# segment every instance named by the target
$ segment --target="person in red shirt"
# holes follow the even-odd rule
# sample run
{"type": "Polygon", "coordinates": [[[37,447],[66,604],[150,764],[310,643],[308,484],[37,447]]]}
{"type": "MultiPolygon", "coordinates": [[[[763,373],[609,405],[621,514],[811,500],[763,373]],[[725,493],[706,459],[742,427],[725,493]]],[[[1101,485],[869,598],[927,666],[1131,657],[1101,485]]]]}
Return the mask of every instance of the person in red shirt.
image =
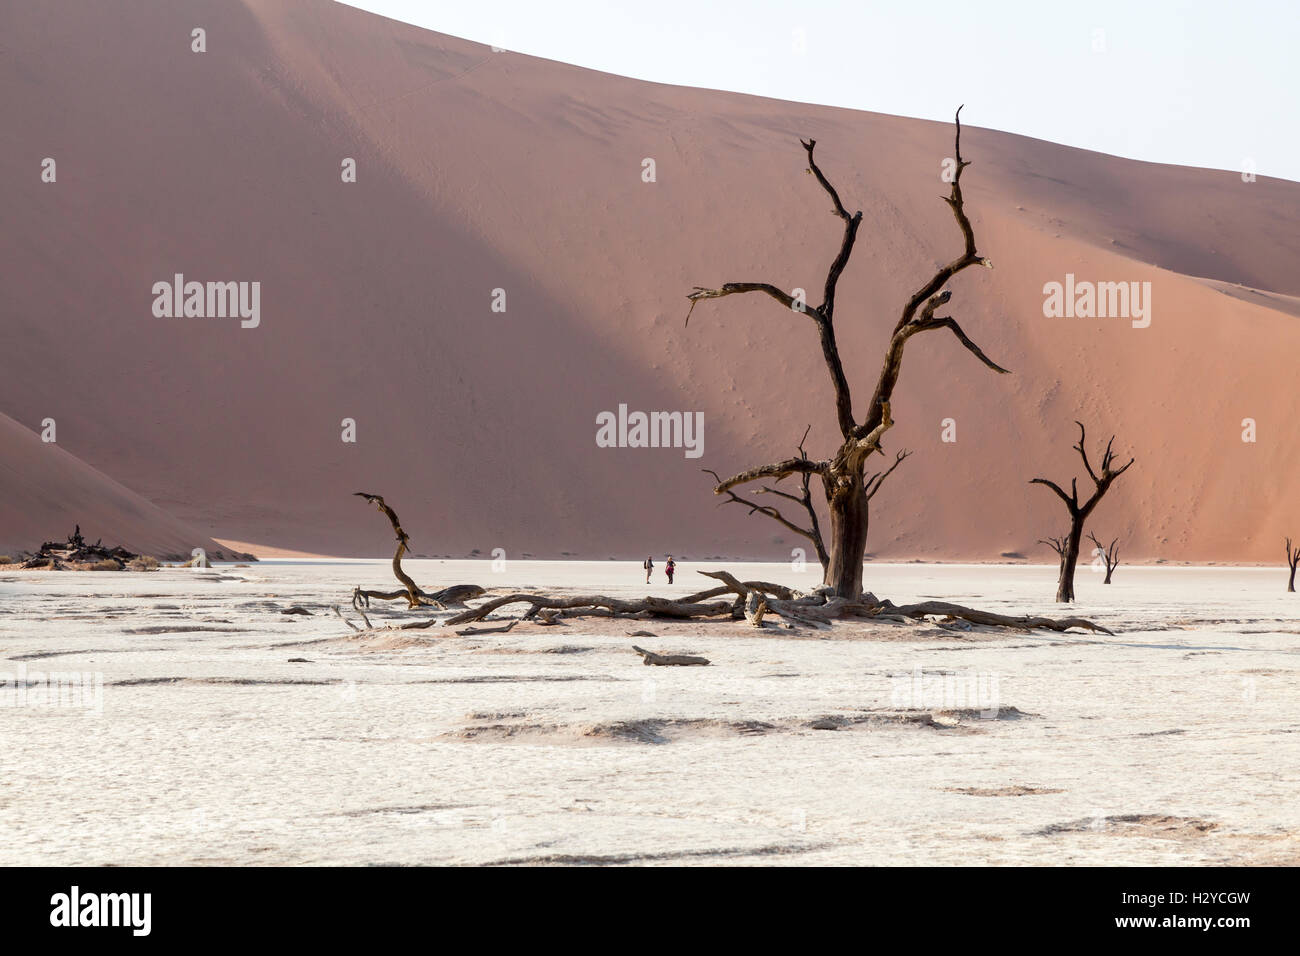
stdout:
{"type": "Polygon", "coordinates": [[[672,556],[669,554],[665,567],[665,571],[669,585],[673,583],[673,578],[675,570],[675,563],[672,556]]]}

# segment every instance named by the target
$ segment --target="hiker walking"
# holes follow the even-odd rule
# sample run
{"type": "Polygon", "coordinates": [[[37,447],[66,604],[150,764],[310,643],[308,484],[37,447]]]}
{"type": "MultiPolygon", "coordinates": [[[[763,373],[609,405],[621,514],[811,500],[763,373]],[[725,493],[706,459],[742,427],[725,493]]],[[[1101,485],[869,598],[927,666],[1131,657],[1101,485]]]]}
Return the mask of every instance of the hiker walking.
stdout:
{"type": "Polygon", "coordinates": [[[649,584],[651,580],[651,576],[654,566],[652,558],[648,556],[643,563],[643,567],[646,573],[646,583],[649,584]]]}
{"type": "Polygon", "coordinates": [[[673,557],[669,555],[664,569],[669,584],[673,584],[673,578],[675,570],[675,563],[673,557]]]}

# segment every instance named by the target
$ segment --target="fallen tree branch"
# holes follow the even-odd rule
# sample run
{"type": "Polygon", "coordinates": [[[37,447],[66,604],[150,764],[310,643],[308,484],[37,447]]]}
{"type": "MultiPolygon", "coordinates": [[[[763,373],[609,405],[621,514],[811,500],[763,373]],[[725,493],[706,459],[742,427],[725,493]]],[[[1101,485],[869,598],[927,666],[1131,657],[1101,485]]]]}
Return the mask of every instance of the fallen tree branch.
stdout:
{"type": "MultiPolygon", "coordinates": [[[[567,616],[627,616],[684,620],[712,617],[743,618],[755,626],[762,626],[764,615],[771,612],[793,623],[822,628],[837,620],[853,618],[905,624],[931,616],[963,620],[976,624],[1025,630],[1042,629],[1061,632],[1075,627],[1113,636],[1113,631],[1079,616],[1057,619],[1032,615],[1009,616],[939,601],[929,601],[899,606],[868,593],[854,600],[818,592],[806,594],[765,582],[742,582],[726,570],[696,572],[722,582],[722,586],[679,599],[648,597],[632,601],[601,595],[558,596],[519,592],[502,595],[461,612],[442,622],[453,627],[487,619],[493,612],[513,604],[529,605],[521,619],[548,618],[565,611],[567,616]],[[710,598],[733,594],[736,600],[709,602],[710,598]]],[[[432,621],[417,626],[432,626],[432,621]]]]}
{"type": "MultiPolygon", "coordinates": [[[[785,586],[759,581],[743,582],[744,587],[751,590],[757,590],[785,600],[792,600],[795,596],[795,592],[785,586]]],[[[721,586],[692,594],[680,599],[684,603],[693,603],[701,600],[705,600],[729,593],[741,593],[731,586],[721,586]]],[[[697,572],[721,580],[718,572],[697,572]]]]}
{"type": "Polygon", "coordinates": [[[632,649],[643,657],[643,664],[647,666],[651,665],[662,666],[705,666],[711,664],[707,658],[687,655],[663,655],[643,649],[637,646],[633,645],[632,649]]]}
{"type": "Polygon", "coordinates": [[[497,633],[506,633],[512,630],[520,622],[515,620],[502,627],[476,628],[468,628],[456,631],[455,633],[460,636],[468,636],[480,634],[497,633]]]}
{"type": "Polygon", "coordinates": [[[354,631],[360,631],[360,629],[345,618],[337,606],[336,605],[331,607],[337,616],[354,631]]]}
{"type": "Polygon", "coordinates": [[[531,606],[530,615],[545,609],[567,610],[580,614],[593,613],[601,608],[614,616],[622,615],[686,619],[730,614],[733,606],[726,601],[708,604],[649,596],[639,601],[627,601],[602,595],[580,596],[566,598],[524,593],[512,593],[488,601],[458,614],[443,622],[450,626],[482,620],[495,610],[513,604],[527,603],[531,606]]]}
{"type": "Polygon", "coordinates": [[[1016,628],[1025,630],[1042,629],[1060,632],[1076,627],[1113,636],[1114,632],[1087,619],[1076,617],[1056,619],[1030,615],[1017,617],[998,614],[940,601],[928,601],[899,607],[886,599],[878,607],[893,614],[919,619],[930,615],[959,618],[977,624],[1016,628]]]}

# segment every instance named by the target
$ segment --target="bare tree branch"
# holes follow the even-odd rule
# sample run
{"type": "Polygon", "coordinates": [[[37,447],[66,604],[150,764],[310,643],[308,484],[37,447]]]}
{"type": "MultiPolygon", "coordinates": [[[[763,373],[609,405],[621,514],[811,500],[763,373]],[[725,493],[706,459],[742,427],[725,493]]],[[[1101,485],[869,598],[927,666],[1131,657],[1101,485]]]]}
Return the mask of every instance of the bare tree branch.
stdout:
{"type": "Polygon", "coordinates": [[[981,362],[994,371],[1003,374],[1008,374],[1009,370],[1000,366],[988,357],[977,344],[970,339],[952,317],[931,318],[923,324],[917,325],[920,331],[941,328],[947,328],[951,330],[962,345],[975,355],[981,362]]]}
{"type": "Polygon", "coordinates": [[[1064,538],[1050,537],[1046,539],[1039,539],[1039,543],[1046,544],[1054,550],[1063,558],[1065,554],[1066,546],[1064,538]]]}
{"type": "Polygon", "coordinates": [[[815,140],[800,141],[807,153],[809,166],[809,170],[832,198],[834,206],[833,212],[846,223],[840,249],[828,272],[824,287],[824,298],[822,304],[817,311],[828,325],[833,321],[836,287],[840,276],[850,257],[862,216],[861,210],[851,216],[843,205],[837,192],[817,165],[814,158],[815,140]]]}
{"type": "Polygon", "coordinates": [[[892,396],[902,368],[904,346],[914,333],[936,328],[950,328],[962,344],[995,372],[1008,371],[994,362],[953,322],[934,319],[934,310],[948,301],[953,294],[943,288],[949,280],[963,270],[977,264],[993,268],[993,264],[981,256],[975,247],[975,232],[967,215],[961,188],[961,173],[971,164],[961,157],[961,107],[957,108],[954,144],[957,167],[953,174],[951,192],[943,199],[951,208],[963,241],[962,254],[941,268],[908,299],[894,330],[866,418],[855,430],[860,435],[869,432],[880,422],[880,406],[892,396]],[[924,307],[918,321],[917,312],[924,307]]]}
{"type": "Polygon", "coordinates": [[[865,488],[866,497],[869,501],[876,493],[887,477],[912,453],[906,449],[897,453],[894,463],[887,469],[872,476],[867,482],[865,488]]]}
{"type": "Polygon", "coordinates": [[[740,282],[742,283],[727,283],[715,289],[696,286],[692,293],[688,295],[691,305],[686,318],[687,326],[695,305],[699,300],[725,297],[730,295],[754,292],[761,292],[775,299],[788,309],[797,312],[801,311],[797,306],[792,296],[773,285],[765,283],[740,282]]]}
{"type": "Polygon", "coordinates": [[[898,323],[899,328],[907,324],[921,304],[940,290],[952,277],[972,265],[980,264],[992,269],[992,264],[978,254],[972,225],[964,210],[964,201],[961,189],[961,175],[970,163],[962,158],[960,148],[960,112],[964,106],[958,108],[955,118],[955,134],[954,145],[956,166],[952,180],[950,195],[944,199],[952,210],[964,240],[964,246],[962,254],[938,270],[909,300],[898,323]]]}
{"type": "Polygon", "coordinates": [[[851,255],[862,213],[848,214],[836,191],[814,160],[815,140],[801,141],[808,158],[809,170],[832,198],[836,215],[845,221],[845,226],[840,248],[828,271],[824,287],[824,299],[821,307],[798,306],[788,294],[768,283],[727,283],[716,289],[698,287],[687,297],[692,301],[686,324],[698,300],[754,291],[760,291],[776,299],[788,308],[803,312],[812,318],[818,330],[824,360],[831,378],[835,396],[837,419],[843,436],[847,439],[853,431],[855,421],[852,409],[851,393],[838,349],[833,324],[835,297],[838,280],[851,255]]]}
{"type": "MultiPolygon", "coordinates": [[[[775,506],[765,505],[743,498],[735,493],[731,488],[723,488],[721,492],[728,496],[728,501],[723,503],[737,503],[748,509],[750,514],[760,513],[776,521],[789,530],[806,538],[815,543],[816,539],[812,530],[803,528],[788,520],[775,506]]],[[[716,472],[708,469],[702,470],[713,476],[718,488],[722,488],[722,480],[716,472]]],[[[799,498],[779,492],[777,493],[799,502],[799,498]]]]}
{"type": "Polygon", "coordinates": [[[1065,502],[1072,512],[1077,508],[1077,488],[1072,495],[1067,495],[1061,487],[1051,480],[1042,478],[1030,479],[1031,484],[1036,483],[1046,485],[1052,490],[1065,502]]]}
{"type": "Polygon", "coordinates": [[[714,490],[714,494],[722,494],[735,486],[762,478],[780,479],[793,474],[823,474],[828,466],[827,462],[815,461],[805,458],[791,458],[782,461],[753,468],[718,483],[714,490]]]}

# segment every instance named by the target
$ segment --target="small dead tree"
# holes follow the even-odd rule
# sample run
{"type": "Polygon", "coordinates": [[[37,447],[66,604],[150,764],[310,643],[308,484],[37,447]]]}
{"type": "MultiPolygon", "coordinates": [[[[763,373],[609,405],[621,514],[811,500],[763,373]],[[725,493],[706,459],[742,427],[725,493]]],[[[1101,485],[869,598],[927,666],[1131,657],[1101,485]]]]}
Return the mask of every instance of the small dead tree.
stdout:
{"type": "Polygon", "coordinates": [[[1094,555],[1101,558],[1105,567],[1105,577],[1103,583],[1109,585],[1112,581],[1113,570],[1118,566],[1118,538],[1113,540],[1108,546],[1102,544],[1093,533],[1089,533],[1089,537],[1095,546],[1094,555]]]}
{"type": "Polygon", "coordinates": [[[965,348],[996,373],[1008,372],[988,358],[951,317],[935,314],[953,295],[945,285],[959,273],[976,264],[991,268],[991,263],[977,252],[974,230],[964,208],[960,177],[969,164],[960,153],[960,108],[955,117],[955,165],[947,201],[964,241],[963,251],[918,288],[906,302],[887,345],[883,363],[864,418],[860,422],[854,414],[851,391],[838,348],[834,325],[837,283],[851,256],[863,212],[850,213],[814,159],[815,140],[800,141],[807,155],[808,169],[832,201],[832,213],[844,223],[840,247],[828,270],[821,304],[814,308],[767,282],[728,282],[716,288],[695,287],[688,297],[691,303],[686,322],[699,301],[756,291],[772,298],[794,314],[809,318],[816,330],[833,389],[836,418],[843,441],[830,458],[814,461],[805,455],[749,469],[717,483],[714,494],[725,495],[737,486],[765,479],[775,482],[790,475],[821,478],[830,518],[830,544],[824,560],[824,583],[838,597],[856,601],[861,595],[868,526],[868,484],[866,462],[871,454],[880,453],[882,436],[891,427],[890,402],[901,372],[904,347],[913,334],[947,328],[965,348]]]}
{"type": "Polygon", "coordinates": [[[1080,502],[1076,478],[1072,479],[1069,495],[1053,481],[1043,478],[1034,478],[1029,482],[1046,485],[1061,498],[1069,511],[1070,527],[1065,537],[1048,539],[1043,541],[1056,550],[1060,558],[1060,571],[1056,601],[1064,603],[1074,601],[1074,575],[1086,521],[1116,479],[1134,463],[1134,458],[1117,470],[1112,468],[1114,460],[1113,446],[1114,436],[1108,441],[1099,471],[1094,471],[1087,454],[1085,445],[1086,435],[1083,423],[1075,421],[1080,429],[1080,439],[1074,447],[1080,454],[1086,471],[1096,488],[1086,501],[1080,502]]]}
{"type": "Polygon", "coordinates": [[[1295,580],[1297,571],[1297,567],[1300,562],[1300,546],[1293,549],[1291,540],[1288,536],[1286,540],[1286,549],[1287,561],[1290,569],[1290,573],[1287,592],[1295,592],[1295,580]]]}
{"type": "Polygon", "coordinates": [[[402,557],[409,548],[409,537],[402,528],[398,517],[392,508],[386,504],[382,496],[359,492],[353,494],[370,502],[389,519],[398,543],[392,562],[393,573],[403,586],[403,590],[388,592],[358,590],[354,596],[354,603],[358,594],[368,602],[371,598],[383,600],[393,600],[404,598],[408,601],[409,607],[414,608],[425,604],[423,592],[403,570],[401,564],[402,557]]]}
{"type": "Polygon", "coordinates": [[[398,543],[392,562],[393,574],[403,586],[402,590],[390,591],[365,590],[357,586],[353,593],[353,606],[359,610],[363,604],[368,607],[371,599],[382,600],[407,600],[408,608],[431,607],[445,610],[448,604],[463,604],[465,600],[483,595],[486,589],[476,585],[454,585],[431,594],[422,590],[402,568],[401,559],[409,549],[409,537],[403,529],[394,510],[386,504],[382,496],[359,492],[354,494],[375,505],[390,521],[398,543]]]}

